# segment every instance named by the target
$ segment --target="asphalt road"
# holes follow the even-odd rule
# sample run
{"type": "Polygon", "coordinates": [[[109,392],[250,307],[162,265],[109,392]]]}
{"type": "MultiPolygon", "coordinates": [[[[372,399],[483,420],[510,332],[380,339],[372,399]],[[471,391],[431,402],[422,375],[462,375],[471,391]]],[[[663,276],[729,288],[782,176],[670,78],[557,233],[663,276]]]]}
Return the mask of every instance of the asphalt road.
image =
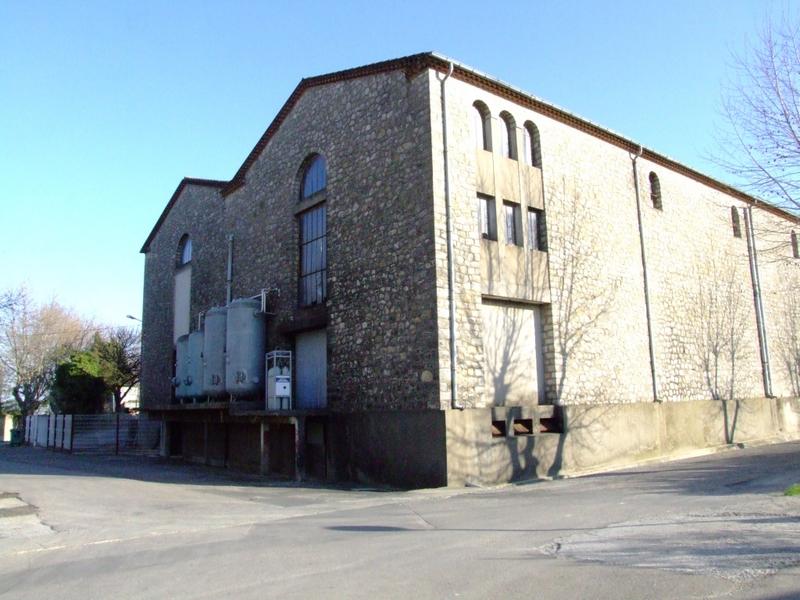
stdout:
{"type": "Polygon", "coordinates": [[[800,497],[783,497],[782,490],[800,480],[800,443],[732,450],[700,458],[581,478],[484,489],[444,489],[407,492],[270,484],[197,467],[130,458],[72,456],[27,448],[0,448],[0,597],[53,599],[92,598],[489,598],[630,599],[749,598],[779,600],[800,598],[800,497]]]}

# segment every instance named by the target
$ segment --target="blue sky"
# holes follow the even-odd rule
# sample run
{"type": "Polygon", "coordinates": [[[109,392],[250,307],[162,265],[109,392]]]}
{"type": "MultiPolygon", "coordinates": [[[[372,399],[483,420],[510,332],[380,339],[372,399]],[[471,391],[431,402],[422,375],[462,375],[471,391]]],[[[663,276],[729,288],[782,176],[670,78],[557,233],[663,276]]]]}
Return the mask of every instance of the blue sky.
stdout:
{"type": "Polygon", "coordinates": [[[520,2],[213,2],[0,0],[0,255],[0,290],[25,285],[39,301],[53,298],[102,324],[130,324],[125,314],[141,315],[143,263],[140,247],[182,176],[229,180],[301,78],[433,49],[710,174],[725,179],[703,156],[713,149],[717,105],[732,51],[740,51],[767,14],[793,5],[737,0],[566,2],[532,0],[520,2]]]}

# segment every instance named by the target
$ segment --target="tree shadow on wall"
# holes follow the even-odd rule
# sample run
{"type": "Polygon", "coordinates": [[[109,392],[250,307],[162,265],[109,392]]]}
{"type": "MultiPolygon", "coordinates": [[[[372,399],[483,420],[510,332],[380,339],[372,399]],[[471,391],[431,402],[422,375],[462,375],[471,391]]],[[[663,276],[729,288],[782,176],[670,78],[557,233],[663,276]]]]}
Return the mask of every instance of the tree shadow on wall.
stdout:
{"type": "Polygon", "coordinates": [[[738,392],[741,376],[739,365],[752,356],[751,350],[746,342],[750,323],[748,306],[750,294],[736,257],[718,250],[712,246],[707,254],[706,274],[698,276],[695,299],[690,309],[696,325],[694,343],[695,356],[703,374],[705,385],[711,398],[720,403],[722,416],[725,443],[734,444],[741,410],[741,397],[738,392]]]}
{"type": "Polygon", "coordinates": [[[800,292],[800,277],[796,268],[784,274],[784,288],[781,292],[780,315],[783,327],[779,329],[776,343],[779,357],[789,383],[792,396],[800,398],[800,292]]]}
{"type": "MultiPolygon", "coordinates": [[[[593,404],[606,404],[612,401],[608,390],[595,385],[588,389],[578,384],[570,385],[573,377],[580,376],[576,369],[578,355],[593,335],[603,335],[602,324],[614,305],[621,282],[621,277],[611,277],[604,284],[598,275],[607,267],[602,258],[604,254],[601,240],[589,230],[589,221],[597,198],[583,195],[577,182],[572,183],[573,193],[568,192],[566,179],[562,179],[559,185],[554,185],[549,193],[548,210],[551,214],[550,223],[556,224],[548,234],[552,242],[549,246],[550,263],[551,303],[545,313],[545,337],[552,342],[554,350],[554,363],[551,367],[552,378],[550,384],[554,404],[562,406],[579,397],[593,404]]],[[[607,406],[575,414],[569,421],[562,415],[561,432],[548,475],[553,478],[559,476],[564,466],[564,456],[568,435],[582,429],[590,429],[594,421],[607,415],[611,408],[607,406]]],[[[591,443],[595,435],[579,436],[583,443],[591,443]]]]}

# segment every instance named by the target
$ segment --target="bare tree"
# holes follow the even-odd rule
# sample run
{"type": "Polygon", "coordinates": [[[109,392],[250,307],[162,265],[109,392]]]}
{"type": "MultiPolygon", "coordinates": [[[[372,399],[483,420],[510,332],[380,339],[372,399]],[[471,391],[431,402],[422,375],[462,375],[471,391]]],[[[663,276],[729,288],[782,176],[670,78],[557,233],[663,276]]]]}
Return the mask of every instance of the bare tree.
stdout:
{"type": "Polygon", "coordinates": [[[85,344],[88,336],[87,327],[77,316],[54,301],[38,307],[31,299],[25,289],[14,292],[14,300],[3,305],[0,315],[0,360],[12,397],[5,408],[24,417],[35,412],[46,397],[53,375],[56,362],[68,352],[85,344]]]}
{"type": "Polygon", "coordinates": [[[721,112],[723,124],[718,134],[718,151],[712,159],[735,176],[742,187],[771,203],[800,215],[800,26],[785,14],[778,23],[766,22],[756,41],[743,55],[733,55],[733,74],[723,93],[721,112]]]}
{"type": "Polygon", "coordinates": [[[0,314],[10,309],[19,303],[21,296],[22,292],[19,290],[9,290],[0,294],[0,314]]]}
{"type": "Polygon", "coordinates": [[[708,271],[698,274],[696,299],[689,310],[693,313],[696,330],[695,343],[696,357],[702,370],[706,386],[712,399],[722,403],[726,441],[733,444],[740,405],[737,387],[741,374],[739,365],[751,351],[745,343],[747,330],[750,325],[749,312],[753,307],[747,303],[749,297],[746,276],[739,267],[739,262],[733,257],[712,248],[708,253],[708,271]]]}

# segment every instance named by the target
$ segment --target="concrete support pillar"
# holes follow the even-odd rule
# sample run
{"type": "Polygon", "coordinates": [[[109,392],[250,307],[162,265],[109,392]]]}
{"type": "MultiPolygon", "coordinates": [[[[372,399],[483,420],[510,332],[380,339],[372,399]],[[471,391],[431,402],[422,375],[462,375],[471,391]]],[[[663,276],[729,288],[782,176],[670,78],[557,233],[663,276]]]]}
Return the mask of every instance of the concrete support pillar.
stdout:
{"type": "Polygon", "coordinates": [[[305,417],[293,417],[292,421],[295,427],[295,477],[298,482],[306,478],[305,465],[305,441],[306,437],[305,424],[305,417]]]}
{"type": "Polygon", "coordinates": [[[210,465],[209,446],[209,425],[208,421],[203,423],[204,435],[204,465],[210,465]]]}
{"type": "Polygon", "coordinates": [[[260,425],[260,474],[263,476],[268,476],[270,471],[269,466],[269,424],[264,421],[262,421],[260,425]]]}
{"type": "Polygon", "coordinates": [[[159,450],[159,456],[163,458],[168,458],[169,454],[169,438],[168,440],[169,430],[166,420],[162,416],[161,425],[160,423],[161,430],[159,450]]]}

